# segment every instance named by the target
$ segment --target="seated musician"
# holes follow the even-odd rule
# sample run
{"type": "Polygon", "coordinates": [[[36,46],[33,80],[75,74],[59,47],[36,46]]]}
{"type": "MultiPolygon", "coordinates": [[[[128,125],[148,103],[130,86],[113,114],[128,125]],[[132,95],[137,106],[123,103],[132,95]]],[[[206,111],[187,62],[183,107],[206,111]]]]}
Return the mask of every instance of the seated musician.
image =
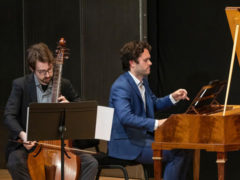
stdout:
{"type": "MultiPolygon", "coordinates": [[[[11,139],[15,140],[20,139],[24,142],[26,142],[26,120],[27,108],[31,102],[47,103],[51,101],[53,69],[53,65],[55,60],[51,52],[46,44],[42,43],[38,43],[31,46],[27,51],[27,59],[29,67],[32,73],[23,77],[14,80],[10,96],[7,102],[4,115],[4,122],[7,126],[10,132],[11,139]]],[[[14,180],[18,179],[25,180],[31,179],[28,168],[27,163],[28,155],[31,149],[35,146],[35,142],[28,142],[31,144],[21,144],[13,142],[9,142],[7,149],[7,167],[11,175],[14,180]]],[[[77,179],[89,180],[94,179],[97,172],[98,164],[94,157],[88,154],[81,153],[79,154],[81,163],[80,177],[77,179]]],[[[61,91],[62,95],[57,100],[62,103],[81,101],[78,95],[69,81],[65,79],[62,79],[61,86],[61,91]]]]}
{"type": "MultiPolygon", "coordinates": [[[[114,82],[111,88],[109,101],[109,105],[115,109],[112,130],[111,139],[108,144],[108,150],[109,156],[116,158],[128,160],[135,160],[143,164],[153,164],[153,152],[151,146],[154,139],[153,135],[155,130],[164,123],[164,120],[159,120],[154,118],[154,110],[161,110],[169,107],[181,100],[189,100],[186,89],[179,89],[169,95],[162,98],[157,98],[152,92],[145,77],[150,74],[150,66],[152,65],[150,53],[151,47],[147,42],[139,41],[132,41],[125,44],[120,51],[121,54],[122,68],[125,72],[114,82]]],[[[163,151],[163,159],[166,163],[164,175],[164,180],[179,180],[177,179],[185,180],[188,168],[190,165],[191,159],[190,152],[183,150],[173,150],[169,151],[163,151]]]]}

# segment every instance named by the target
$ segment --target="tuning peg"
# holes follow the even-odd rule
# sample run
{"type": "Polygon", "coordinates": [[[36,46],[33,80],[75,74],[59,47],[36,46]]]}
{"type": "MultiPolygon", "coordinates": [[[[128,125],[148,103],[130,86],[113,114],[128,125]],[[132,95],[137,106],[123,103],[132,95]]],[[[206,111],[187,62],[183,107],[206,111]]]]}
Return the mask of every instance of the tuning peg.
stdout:
{"type": "Polygon", "coordinates": [[[65,38],[60,38],[59,43],[61,46],[65,46],[66,42],[64,39],[65,38]]]}

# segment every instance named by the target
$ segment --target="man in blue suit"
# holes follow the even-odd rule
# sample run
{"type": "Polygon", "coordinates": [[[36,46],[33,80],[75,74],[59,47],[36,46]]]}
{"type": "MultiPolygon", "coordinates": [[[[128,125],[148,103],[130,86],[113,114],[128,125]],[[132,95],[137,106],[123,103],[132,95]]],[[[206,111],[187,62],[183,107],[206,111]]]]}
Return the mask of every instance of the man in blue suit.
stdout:
{"type": "MultiPolygon", "coordinates": [[[[109,156],[116,158],[128,160],[135,160],[143,164],[153,164],[152,156],[154,155],[151,146],[154,139],[153,133],[157,128],[163,124],[165,120],[159,120],[154,118],[154,110],[162,110],[172,106],[179,101],[184,99],[189,100],[186,89],[180,89],[167,96],[158,99],[152,92],[145,77],[150,74],[150,66],[152,65],[150,53],[151,47],[147,42],[139,41],[132,41],[125,44],[120,51],[121,53],[122,67],[125,73],[119,76],[112,86],[111,89],[109,101],[109,105],[115,109],[111,135],[111,139],[108,144],[108,150],[109,156]]],[[[163,151],[163,159],[166,163],[164,174],[164,180],[186,180],[187,169],[189,166],[190,158],[187,151],[181,150],[173,150],[171,151],[163,151]]]]}

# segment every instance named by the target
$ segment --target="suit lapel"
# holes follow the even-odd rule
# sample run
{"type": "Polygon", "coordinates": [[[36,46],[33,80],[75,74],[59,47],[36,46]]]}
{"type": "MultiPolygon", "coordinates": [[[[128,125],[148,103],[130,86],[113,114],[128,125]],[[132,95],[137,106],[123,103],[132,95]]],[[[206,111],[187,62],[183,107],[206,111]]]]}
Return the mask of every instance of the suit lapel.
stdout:
{"type": "Polygon", "coordinates": [[[129,83],[136,93],[141,100],[142,100],[142,97],[138,88],[138,87],[135,82],[131,76],[127,71],[125,74],[124,74],[129,83]]]}
{"type": "Polygon", "coordinates": [[[135,82],[131,76],[127,71],[125,74],[125,76],[127,79],[129,83],[136,93],[138,97],[140,100],[141,103],[142,101],[141,107],[142,105],[143,112],[142,112],[145,117],[147,116],[148,108],[148,103],[149,103],[147,99],[148,99],[150,98],[147,98],[147,94],[149,93],[146,93],[146,89],[145,87],[145,92],[146,108],[146,112],[144,109],[144,103],[142,97],[138,88],[138,87],[135,82]]]}
{"type": "Polygon", "coordinates": [[[146,79],[143,79],[144,84],[145,88],[146,107],[146,111],[147,117],[149,117],[154,118],[154,114],[153,103],[152,99],[150,95],[151,94],[150,91],[148,83],[146,79]]]}
{"type": "MultiPolygon", "coordinates": [[[[147,80],[145,79],[143,79],[143,81],[145,88],[146,107],[146,111],[145,115],[148,117],[154,118],[154,113],[153,102],[152,100],[150,91],[147,80]]],[[[127,71],[124,75],[126,79],[127,79],[129,83],[136,93],[141,100],[142,104],[143,108],[144,107],[142,97],[138,88],[135,82],[128,72],[127,71]]]]}

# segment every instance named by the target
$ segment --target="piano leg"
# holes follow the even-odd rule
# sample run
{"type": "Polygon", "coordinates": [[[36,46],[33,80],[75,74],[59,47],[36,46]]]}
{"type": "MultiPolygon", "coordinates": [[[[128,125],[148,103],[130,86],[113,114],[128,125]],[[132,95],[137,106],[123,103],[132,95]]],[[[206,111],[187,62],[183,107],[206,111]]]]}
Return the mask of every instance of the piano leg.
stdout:
{"type": "Polygon", "coordinates": [[[195,150],[194,151],[193,166],[193,176],[194,180],[199,180],[200,168],[200,151],[201,150],[197,149],[195,150]]]}
{"type": "Polygon", "coordinates": [[[217,152],[217,162],[216,160],[218,167],[218,180],[224,180],[225,178],[225,163],[227,160],[227,153],[225,152],[217,152]]]}
{"type": "Polygon", "coordinates": [[[157,180],[161,180],[162,176],[162,150],[154,150],[153,152],[154,168],[154,179],[157,180]]]}

